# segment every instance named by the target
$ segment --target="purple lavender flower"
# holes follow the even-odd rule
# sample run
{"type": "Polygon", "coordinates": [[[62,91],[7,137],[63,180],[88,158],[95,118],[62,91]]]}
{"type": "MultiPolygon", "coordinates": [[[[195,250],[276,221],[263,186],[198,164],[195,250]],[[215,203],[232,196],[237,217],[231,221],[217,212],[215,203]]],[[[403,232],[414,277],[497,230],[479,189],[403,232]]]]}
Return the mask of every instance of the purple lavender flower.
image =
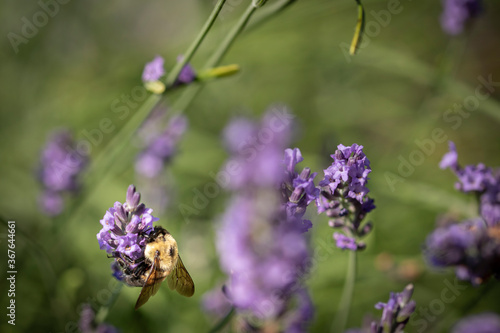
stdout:
{"type": "Polygon", "coordinates": [[[77,179],[88,163],[88,158],[79,154],[76,149],[77,145],[68,129],[64,129],[53,133],[42,151],[38,173],[38,177],[44,190],[39,199],[39,203],[41,208],[47,215],[52,216],[58,215],[62,212],[64,203],[62,196],[64,192],[75,193],[80,187],[77,179]]]}
{"type": "Polygon", "coordinates": [[[492,276],[500,277],[500,229],[497,227],[487,227],[481,218],[476,219],[463,222],[459,224],[454,224],[436,229],[432,234],[427,237],[426,244],[424,252],[430,264],[436,267],[454,267],[458,278],[464,280],[469,280],[472,284],[477,285],[482,283],[492,276]]]}
{"type": "Polygon", "coordinates": [[[463,31],[465,26],[468,21],[477,16],[478,16],[482,9],[482,0],[443,0],[443,12],[441,16],[441,23],[443,30],[447,33],[451,35],[458,35],[463,31]]]}
{"type": "Polygon", "coordinates": [[[164,169],[166,162],[167,164],[176,152],[178,143],[185,131],[188,123],[186,118],[182,116],[176,116],[171,119],[166,129],[161,134],[154,138],[151,138],[149,143],[146,149],[138,155],[135,166],[137,173],[138,173],[148,178],[153,178],[159,176],[164,169]]]}
{"type": "MultiPolygon", "coordinates": [[[[283,164],[282,155],[289,136],[289,126],[277,127],[272,114],[267,113],[260,126],[250,122],[239,119],[225,130],[226,139],[235,137],[235,141],[229,141],[228,146],[233,153],[228,163],[239,164],[239,171],[228,180],[228,187],[236,191],[223,217],[217,232],[217,250],[220,256],[221,269],[230,277],[224,288],[226,297],[250,327],[265,327],[272,322],[283,322],[287,332],[303,332],[313,312],[310,300],[301,283],[301,279],[307,274],[310,257],[307,238],[304,234],[302,211],[292,214],[286,209],[289,202],[289,195],[300,187],[296,205],[303,205],[302,200],[311,202],[307,193],[312,192],[305,184],[312,182],[313,175],[308,171],[297,174],[294,169],[297,161],[283,164]],[[243,138],[241,133],[248,135],[243,138]],[[266,141],[260,141],[264,136],[266,141]]],[[[286,150],[285,163],[289,154],[301,155],[299,150],[286,150]]],[[[215,299],[208,304],[218,304],[215,299]]]]}
{"type": "Polygon", "coordinates": [[[276,122],[281,121],[280,115],[272,110],[265,114],[260,124],[241,118],[236,118],[228,125],[224,131],[224,138],[228,148],[233,154],[226,164],[225,170],[238,170],[232,174],[228,182],[228,188],[234,190],[242,190],[249,186],[266,187],[272,186],[278,188],[283,181],[284,173],[282,161],[283,152],[290,137],[291,127],[291,123],[286,123],[279,126],[274,125],[276,122]]]}
{"type": "Polygon", "coordinates": [[[373,201],[367,195],[369,191],[366,186],[368,181],[368,174],[371,172],[370,163],[363,151],[363,146],[355,144],[347,147],[341,144],[333,155],[330,156],[335,160],[330,167],[324,170],[324,179],[319,182],[321,190],[320,194],[316,199],[316,204],[318,208],[318,213],[324,213],[331,219],[330,224],[333,228],[342,228],[347,235],[335,233],[334,238],[338,247],[342,249],[359,250],[364,248],[365,244],[357,241],[357,238],[366,235],[371,229],[371,224],[361,225],[362,220],[365,218],[366,214],[375,208],[373,201]]]}
{"type": "Polygon", "coordinates": [[[164,67],[164,61],[163,57],[157,55],[152,61],[146,64],[142,74],[142,81],[145,82],[156,81],[166,74],[164,67]]]}
{"type": "MultiPolygon", "coordinates": [[[[146,83],[149,82],[157,81],[166,74],[164,67],[164,59],[160,56],[156,56],[152,61],[146,64],[142,74],[142,81],[146,83]]],[[[190,64],[186,64],[182,69],[174,85],[179,85],[188,84],[192,82],[196,79],[196,74],[194,70],[190,64]]],[[[181,55],[177,57],[177,62],[183,61],[183,56],[181,55]]]]}
{"type": "Polygon", "coordinates": [[[416,310],[416,304],[414,300],[410,300],[412,296],[414,287],[409,283],[401,293],[391,293],[387,303],[380,302],[375,305],[375,309],[382,310],[381,320],[377,321],[371,321],[371,323],[362,329],[353,329],[345,331],[350,333],[359,332],[382,333],[399,333],[403,331],[409,320],[411,315],[416,310]]]}
{"type": "MultiPolygon", "coordinates": [[[[182,69],[177,79],[177,83],[180,84],[188,84],[192,82],[196,79],[196,74],[192,66],[188,63],[182,69]]],[[[179,62],[183,61],[184,56],[180,55],[177,58],[177,62],[179,62]]]]}
{"type": "Polygon", "coordinates": [[[500,169],[494,169],[487,167],[481,163],[477,165],[468,165],[463,168],[458,164],[458,156],[454,142],[450,141],[449,144],[450,151],[444,155],[440,165],[442,169],[450,168],[458,178],[458,182],[454,185],[457,189],[466,193],[474,193],[479,199],[479,210],[481,215],[490,227],[500,224],[500,169]]]}
{"type": "Polygon", "coordinates": [[[483,313],[480,314],[469,316],[459,321],[452,329],[451,333],[496,333],[500,332],[500,315],[493,313],[483,313]]]}
{"type": "Polygon", "coordinates": [[[81,313],[79,323],[79,331],[82,333],[118,333],[121,331],[113,326],[103,323],[97,324],[95,320],[95,312],[89,304],[84,304],[81,313]]]}
{"type": "Polygon", "coordinates": [[[113,276],[120,280],[123,276],[120,271],[126,269],[132,270],[138,262],[142,261],[144,257],[144,249],[146,245],[146,238],[153,228],[153,223],[159,219],[152,216],[152,209],[148,208],[142,203],[140,203],[140,193],[136,191],[134,186],[130,185],[127,191],[126,199],[125,203],[115,202],[114,206],[108,209],[100,222],[103,227],[97,235],[100,249],[104,250],[110,255],[116,259],[112,266],[113,276]]]}
{"type": "MultiPolygon", "coordinates": [[[[319,195],[319,189],[315,186],[313,181],[317,173],[311,173],[311,169],[305,167],[299,175],[295,170],[295,165],[303,160],[300,150],[296,148],[293,149],[286,149],[283,163],[285,166],[285,175],[281,187],[287,215],[291,218],[301,219],[304,215],[309,204],[317,199],[319,195]]],[[[302,224],[305,232],[312,227],[312,223],[308,220],[302,220],[302,224]]]]}

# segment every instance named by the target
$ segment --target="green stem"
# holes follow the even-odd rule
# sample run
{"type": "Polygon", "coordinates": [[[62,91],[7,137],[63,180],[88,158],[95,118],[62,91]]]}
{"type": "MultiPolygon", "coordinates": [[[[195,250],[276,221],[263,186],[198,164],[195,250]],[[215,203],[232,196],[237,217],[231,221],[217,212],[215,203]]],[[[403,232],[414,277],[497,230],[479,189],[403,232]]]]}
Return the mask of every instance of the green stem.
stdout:
{"type": "Polygon", "coordinates": [[[357,251],[349,251],[348,265],[344,287],[340,303],[337,312],[335,319],[333,322],[330,332],[344,332],[348,317],[352,301],[353,294],[356,277],[356,271],[357,251]]]}
{"type": "Polygon", "coordinates": [[[123,286],[123,283],[118,283],[120,284],[117,284],[116,288],[113,289],[111,298],[109,300],[105,305],[100,308],[95,317],[95,321],[97,325],[103,322],[106,318],[108,314],[111,307],[113,306],[121,291],[123,286]]]}
{"type": "Polygon", "coordinates": [[[230,321],[232,317],[235,313],[235,309],[233,306],[230,311],[226,314],[226,316],[219,321],[209,332],[210,333],[214,333],[219,331],[225,327],[230,321]]]}
{"type": "Polygon", "coordinates": [[[183,59],[177,63],[169,74],[166,79],[166,86],[168,87],[172,86],[177,78],[184,67],[191,59],[199,47],[211,28],[220,12],[226,1],[227,0],[219,0],[207,21],[198,35],[183,56],[183,59]]]}
{"type": "MultiPolygon", "coordinates": [[[[212,55],[207,61],[203,67],[203,69],[208,69],[217,66],[223,58],[241,32],[242,32],[249,20],[257,8],[251,4],[242,15],[236,25],[234,26],[226,37],[212,55]]],[[[172,107],[175,110],[181,113],[187,108],[204,86],[203,82],[198,84],[193,84],[186,88],[183,93],[172,107]]]]}

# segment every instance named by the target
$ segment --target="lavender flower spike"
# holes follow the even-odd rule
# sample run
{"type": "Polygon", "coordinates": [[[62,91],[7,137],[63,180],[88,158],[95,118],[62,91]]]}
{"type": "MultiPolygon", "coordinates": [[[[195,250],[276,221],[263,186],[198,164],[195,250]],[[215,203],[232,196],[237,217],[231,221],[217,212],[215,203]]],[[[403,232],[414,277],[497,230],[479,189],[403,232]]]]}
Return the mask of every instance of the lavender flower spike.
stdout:
{"type": "Polygon", "coordinates": [[[316,204],[318,208],[318,213],[324,213],[333,220],[328,224],[334,228],[343,228],[346,235],[335,233],[334,238],[338,247],[342,249],[357,250],[363,249],[366,245],[356,242],[358,238],[367,235],[371,230],[371,224],[361,224],[367,213],[374,209],[373,199],[368,198],[369,191],[367,187],[368,179],[368,175],[371,171],[370,162],[363,151],[363,146],[355,144],[349,146],[345,146],[341,144],[331,157],[335,160],[330,167],[324,170],[324,178],[319,183],[321,191],[316,200],[316,204]]]}
{"type": "Polygon", "coordinates": [[[78,180],[80,175],[88,164],[88,157],[79,153],[76,148],[77,144],[69,130],[64,129],[53,133],[51,137],[42,151],[38,173],[38,177],[43,188],[43,192],[39,199],[39,203],[42,209],[47,215],[52,216],[59,215],[62,211],[64,206],[63,193],[75,193],[80,187],[78,180]]]}
{"type": "Polygon", "coordinates": [[[480,218],[436,229],[432,234],[427,237],[424,253],[431,265],[438,267],[454,267],[458,278],[462,280],[469,280],[472,284],[477,285],[481,284],[492,276],[500,277],[500,227],[494,227],[486,228],[484,221],[480,218]]]}
{"type": "Polygon", "coordinates": [[[466,193],[474,193],[479,199],[479,210],[482,217],[490,227],[500,224],[500,168],[493,169],[488,167],[481,163],[477,165],[468,165],[463,168],[458,164],[458,156],[454,142],[449,142],[450,151],[444,155],[440,164],[440,168],[450,168],[458,178],[458,182],[454,185],[457,189],[466,193]]]}
{"type": "Polygon", "coordinates": [[[100,248],[116,259],[112,264],[113,276],[119,280],[123,278],[122,271],[131,271],[138,265],[135,263],[143,261],[147,235],[153,230],[153,222],[159,220],[152,215],[152,209],[148,208],[140,202],[140,193],[136,191],[135,186],[130,185],[127,191],[126,199],[126,203],[115,202],[114,206],[108,209],[100,222],[103,227],[97,235],[100,248]]]}
{"type": "Polygon", "coordinates": [[[277,120],[270,111],[264,117],[260,125],[241,119],[229,125],[225,132],[227,144],[233,155],[228,163],[240,166],[240,172],[228,180],[228,188],[234,191],[234,195],[223,216],[217,231],[217,250],[219,254],[221,268],[228,275],[228,280],[223,289],[224,293],[212,293],[207,296],[206,308],[214,312],[227,312],[227,301],[235,308],[238,316],[250,327],[264,331],[275,329],[277,324],[285,332],[305,332],[313,314],[311,301],[302,283],[302,278],[308,273],[310,258],[303,217],[307,203],[313,201],[315,189],[310,187],[314,175],[306,167],[300,174],[295,171],[295,165],[300,159],[299,149],[286,150],[284,162],[282,158],[284,149],[288,144],[289,135],[288,126],[271,126],[277,120]],[[260,133],[269,133],[273,130],[273,135],[264,143],[258,141],[260,133]],[[247,149],[252,149],[255,153],[252,159],[248,159],[247,149]]]}
{"type": "Polygon", "coordinates": [[[377,321],[372,321],[369,327],[363,327],[363,329],[352,329],[345,332],[354,333],[362,332],[381,333],[402,333],[410,318],[411,314],[415,311],[416,307],[415,301],[410,299],[413,293],[413,285],[409,283],[401,293],[390,293],[390,297],[387,303],[378,302],[375,306],[375,308],[382,311],[381,319],[377,321]]]}

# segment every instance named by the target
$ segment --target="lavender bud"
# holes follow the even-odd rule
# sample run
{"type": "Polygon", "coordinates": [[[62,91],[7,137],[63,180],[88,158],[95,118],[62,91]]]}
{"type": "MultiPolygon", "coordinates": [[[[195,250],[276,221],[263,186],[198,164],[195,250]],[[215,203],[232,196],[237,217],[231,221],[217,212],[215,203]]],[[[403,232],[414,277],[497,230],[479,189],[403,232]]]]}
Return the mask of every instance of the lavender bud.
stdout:
{"type": "Polygon", "coordinates": [[[416,302],[413,300],[411,300],[400,310],[396,319],[397,322],[403,322],[408,319],[415,310],[416,308],[416,302]]]}
{"type": "Polygon", "coordinates": [[[405,306],[410,300],[413,294],[414,287],[413,284],[410,284],[405,287],[405,288],[400,294],[398,298],[398,302],[401,307],[405,306]]]}
{"type": "Polygon", "coordinates": [[[365,224],[359,232],[360,237],[361,236],[364,236],[371,232],[373,228],[373,225],[371,221],[365,224]]]}

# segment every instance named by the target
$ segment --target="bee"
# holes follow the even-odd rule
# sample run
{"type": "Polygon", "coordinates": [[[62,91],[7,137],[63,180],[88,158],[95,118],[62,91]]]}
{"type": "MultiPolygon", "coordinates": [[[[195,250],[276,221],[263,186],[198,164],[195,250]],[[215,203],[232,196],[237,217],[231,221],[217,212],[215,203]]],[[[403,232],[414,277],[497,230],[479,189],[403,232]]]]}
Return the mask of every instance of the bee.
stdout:
{"type": "Polygon", "coordinates": [[[165,229],[160,226],[156,226],[152,232],[146,236],[146,246],[144,252],[144,259],[132,270],[129,268],[129,264],[135,264],[133,261],[128,264],[122,259],[117,259],[118,263],[122,266],[124,275],[124,281],[127,285],[132,286],[142,287],[140,294],[135,306],[136,310],[147,302],[151,296],[155,295],[159,289],[162,282],[166,279],[169,288],[176,291],[183,296],[190,297],[194,294],[195,287],[192,279],[185,267],[179,255],[177,243],[170,233],[165,229]]]}

